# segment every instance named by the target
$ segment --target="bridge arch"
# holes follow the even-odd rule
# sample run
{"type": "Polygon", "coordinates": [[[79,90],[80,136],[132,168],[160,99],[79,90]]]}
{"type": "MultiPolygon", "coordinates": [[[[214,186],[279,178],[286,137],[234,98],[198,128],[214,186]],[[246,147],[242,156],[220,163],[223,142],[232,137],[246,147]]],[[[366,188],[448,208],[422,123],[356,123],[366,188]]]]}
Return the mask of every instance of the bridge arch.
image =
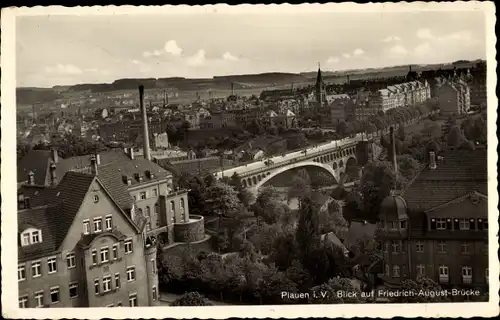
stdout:
{"type": "Polygon", "coordinates": [[[348,158],[345,164],[345,171],[348,176],[352,179],[358,179],[360,174],[359,167],[356,159],[354,159],[356,158],[352,156],[348,158]]]}
{"type": "Polygon", "coordinates": [[[292,169],[306,167],[311,166],[320,168],[328,172],[335,180],[339,182],[337,174],[334,170],[330,165],[312,161],[307,161],[305,162],[300,162],[294,163],[281,167],[267,175],[259,182],[251,186],[256,193],[259,189],[259,188],[274,177],[282,173],[292,169]]]}

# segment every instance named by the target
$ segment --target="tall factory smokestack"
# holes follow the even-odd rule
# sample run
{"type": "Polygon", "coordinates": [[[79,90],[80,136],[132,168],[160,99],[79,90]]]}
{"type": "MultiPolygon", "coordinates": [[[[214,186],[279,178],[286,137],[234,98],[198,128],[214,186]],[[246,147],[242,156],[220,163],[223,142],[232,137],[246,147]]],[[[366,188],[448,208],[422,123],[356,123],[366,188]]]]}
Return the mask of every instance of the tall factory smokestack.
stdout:
{"type": "Polygon", "coordinates": [[[231,95],[234,96],[234,83],[231,83],[231,95]]]}
{"type": "Polygon", "coordinates": [[[394,171],[397,176],[398,172],[398,169],[396,155],[396,141],[394,127],[391,126],[390,129],[390,155],[391,157],[390,161],[392,162],[394,169],[394,171]]]}
{"type": "Polygon", "coordinates": [[[144,86],[140,84],[139,89],[140,107],[142,115],[143,127],[143,140],[144,158],[148,160],[151,160],[150,150],[149,137],[148,122],[146,108],[144,104],[144,86]]]}

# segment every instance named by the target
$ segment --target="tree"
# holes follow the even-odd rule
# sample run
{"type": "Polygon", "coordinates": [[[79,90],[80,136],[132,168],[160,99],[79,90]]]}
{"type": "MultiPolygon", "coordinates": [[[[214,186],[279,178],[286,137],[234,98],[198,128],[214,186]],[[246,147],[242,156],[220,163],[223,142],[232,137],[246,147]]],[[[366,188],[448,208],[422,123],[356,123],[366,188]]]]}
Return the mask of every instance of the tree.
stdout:
{"type": "Polygon", "coordinates": [[[300,170],[292,177],[292,185],[288,192],[288,199],[295,198],[299,198],[299,202],[302,197],[308,197],[312,191],[311,188],[311,180],[306,170],[300,170]]]}
{"type": "Polygon", "coordinates": [[[460,128],[457,126],[452,126],[447,136],[447,140],[448,146],[454,148],[458,148],[463,141],[464,139],[461,132],[460,128]]]}
{"type": "Polygon", "coordinates": [[[303,256],[314,247],[319,242],[320,234],[320,228],[318,212],[318,206],[312,201],[310,197],[304,197],[300,204],[299,213],[299,219],[296,231],[296,240],[299,245],[300,251],[303,256]]]}
{"type": "Polygon", "coordinates": [[[426,138],[427,140],[436,139],[440,138],[442,134],[440,125],[436,123],[429,120],[424,121],[424,127],[421,131],[422,136],[426,138]]]}
{"type": "Polygon", "coordinates": [[[254,213],[259,219],[263,219],[266,223],[271,224],[277,223],[281,218],[284,214],[289,214],[289,207],[280,201],[281,196],[277,190],[274,187],[270,186],[261,189],[255,203],[250,207],[254,213]]]}
{"type": "Polygon", "coordinates": [[[397,138],[402,141],[405,141],[406,138],[404,124],[402,123],[400,123],[396,134],[397,138]]]}
{"type": "Polygon", "coordinates": [[[291,265],[293,261],[299,257],[299,247],[294,234],[290,233],[285,233],[278,236],[275,240],[273,244],[272,251],[270,257],[271,259],[280,270],[285,270],[291,265]]]}
{"type": "Polygon", "coordinates": [[[262,280],[260,283],[259,289],[261,298],[268,303],[275,303],[284,302],[281,298],[281,293],[283,292],[294,293],[298,292],[295,283],[286,277],[285,273],[277,270],[272,264],[263,274],[262,280]]]}
{"type": "Polygon", "coordinates": [[[442,288],[433,280],[427,277],[418,277],[416,280],[408,279],[402,281],[402,288],[400,288],[406,292],[411,292],[415,293],[412,295],[396,297],[392,300],[395,302],[402,303],[417,303],[440,302],[445,302],[450,301],[448,297],[435,294],[441,292],[442,292],[442,288]]]}
{"type": "Polygon", "coordinates": [[[289,150],[293,150],[306,147],[308,144],[308,142],[306,137],[303,133],[299,133],[294,135],[287,138],[287,149],[289,150]]]}
{"type": "Polygon", "coordinates": [[[348,230],[348,223],[345,219],[342,213],[342,207],[336,201],[332,201],[325,210],[319,210],[319,219],[320,233],[323,234],[331,232],[334,232],[337,237],[344,238],[344,237],[348,230]]]}
{"type": "Polygon", "coordinates": [[[460,150],[471,150],[469,151],[475,150],[475,146],[473,142],[468,140],[466,140],[461,143],[459,147],[460,150]]]}
{"type": "Polygon", "coordinates": [[[348,128],[348,126],[346,122],[341,120],[337,125],[336,128],[336,132],[341,136],[345,136],[347,132],[348,128]]]}
{"type": "Polygon", "coordinates": [[[415,159],[408,155],[400,155],[402,156],[397,156],[398,170],[398,171],[401,175],[403,177],[407,180],[411,180],[416,174],[420,168],[420,163],[415,159]]]}
{"type": "Polygon", "coordinates": [[[272,224],[262,223],[259,225],[254,227],[251,231],[251,235],[249,236],[249,240],[255,247],[255,249],[265,255],[271,254],[274,243],[278,237],[282,236],[283,232],[281,228],[278,224],[272,224]]]}
{"type": "Polygon", "coordinates": [[[247,127],[246,129],[251,133],[255,135],[260,135],[264,132],[264,128],[261,125],[258,120],[253,120],[247,127]]]}
{"type": "Polygon", "coordinates": [[[361,191],[363,199],[363,211],[375,217],[378,215],[381,203],[384,198],[389,195],[390,191],[395,187],[398,187],[398,181],[394,172],[389,163],[383,162],[369,162],[364,168],[362,177],[360,178],[361,191]]]}
{"type": "Polygon", "coordinates": [[[305,288],[309,286],[310,278],[309,274],[307,272],[302,265],[299,260],[293,260],[290,266],[286,269],[285,273],[287,278],[294,282],[299,290],[305,288]]]}
{"type": "Polygon", "coordinates": [[[224,183],[218,181],[208,188],[206,193],[207,195],[207,202],[209,205],[211,211],[219,217],[219,228],[220,226],[220,219],[223,217],[229,217],[234,218],[238,216],[240,212],[241,207],[241,203],[236,192],[233,187],[224,183]]]}
{"type": "Polygon", "coordinates": [[[201,295],[197,292],[190,292],[186,293],[178,299],[171,303],[171,306],[211,306],[213,305],[208,299],[201,295]]]}

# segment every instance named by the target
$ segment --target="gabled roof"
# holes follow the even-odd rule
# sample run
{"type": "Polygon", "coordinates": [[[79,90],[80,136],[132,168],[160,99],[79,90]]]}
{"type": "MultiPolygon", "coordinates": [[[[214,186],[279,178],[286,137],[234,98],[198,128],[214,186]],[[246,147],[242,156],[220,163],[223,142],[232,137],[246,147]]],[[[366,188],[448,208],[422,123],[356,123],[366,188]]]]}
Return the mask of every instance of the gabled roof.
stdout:
{"type": "MultiPolygon", "coordinates": [[[[25,225],[29,224],[42,230],[42,243],[26,247],[19,247],[19,260],[28,260],[43,256],[57,251],[64,240],[88,192],[90,187],[94,180],[101,184],[104,190],[120,211],[121,209],[110,193],[97,177],[83,173],[70,171],[66,173],[60,183],[54,188],[47,188],[45,192],[40,195],[39,199],[45,201],[47,205],[31,209],[18,211],[18,225],[25,225]],[[47,197],[50,193],[51,197],[47,197]]],[[[139,230],[138,226],[133,222],[129,216],[122,211],[125,217],[138,232],[139,230]]]]}
{"type": "Polygon", "coordinates": [[[478,148],[474,151],[466,150],[455,150],[442,153],[443,160],[437,162],[437,169],[431,170],[427,165],[402,192],[401,195],[406,201],[409,211],[424,211],[446,203],[471,192],[476,191],[487,196],[487,154],[485,148],[478,148]]]}
{"type": "Polygon", "coordinates": [[[46,180],[47,174],[52,155],[50,150],[32,150],[25,155],[17,164],[17,181],[20,182],[27,181],[29,171],[32,171],[34,174],[35,184],[40,185],[46,185],[46,180]]]}

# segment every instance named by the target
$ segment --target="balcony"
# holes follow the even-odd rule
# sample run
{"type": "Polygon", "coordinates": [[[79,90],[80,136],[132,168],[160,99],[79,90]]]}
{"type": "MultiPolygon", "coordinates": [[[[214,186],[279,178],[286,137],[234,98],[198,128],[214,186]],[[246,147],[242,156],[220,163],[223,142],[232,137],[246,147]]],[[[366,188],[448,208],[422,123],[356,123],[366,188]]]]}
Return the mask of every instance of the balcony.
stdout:
{"type": "Polygon", "coordinates": [[[471,284],[472,282],[472,276],[467,276],[463,275],[462,278],[463,285],[464,284],[471,284]]]}
{"type": "Polygon", "coordinates": [[[447,275],[439,275],[439,283],[441,283],[445,284],[449,283],[449,276],[447,275]]]}

